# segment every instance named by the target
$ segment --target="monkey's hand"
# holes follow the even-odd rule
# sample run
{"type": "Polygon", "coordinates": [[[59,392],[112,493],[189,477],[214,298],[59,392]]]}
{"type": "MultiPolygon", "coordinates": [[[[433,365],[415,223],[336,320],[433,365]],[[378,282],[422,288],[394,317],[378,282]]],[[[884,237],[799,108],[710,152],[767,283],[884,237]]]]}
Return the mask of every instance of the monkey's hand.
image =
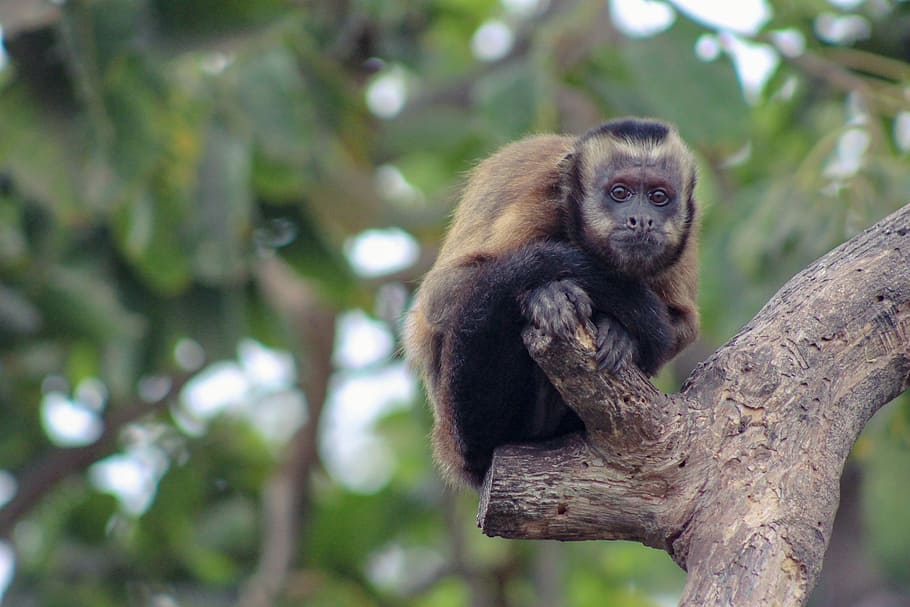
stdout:
{"type": "Polygon", "coordinates": [[[638,355],[638,347],[626,329],[610,316],[600,316],[596,322],[597,331],[596,348],[597,348],[595,357],[599,370],[608,370],[612,373],[616,373],[622,367],[637,359],[638,355]]]}
{"type": "Polygon", "coordinates": [[[590,335],[594,335],[595,327],[591,319],[593,306],[589,295],[574,281],[566,279],[552,282],[519,296],[521,310],[526,319],[543,332],[565,339],[573,339],[578,328],[583,328],[590,335]]]}

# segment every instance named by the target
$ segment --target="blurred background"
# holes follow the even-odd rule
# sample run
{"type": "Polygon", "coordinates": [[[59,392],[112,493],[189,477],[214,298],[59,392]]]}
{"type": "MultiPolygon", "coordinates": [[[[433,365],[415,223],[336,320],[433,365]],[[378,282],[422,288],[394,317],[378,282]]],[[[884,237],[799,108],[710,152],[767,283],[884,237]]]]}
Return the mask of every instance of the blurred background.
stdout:
{"type": "MultiPolygon", "coordinates": [[[[700,160],[702,338],[657,379],[663,390],[674,390],[693,367],[749,320],[780,286],[806,264],[910,200],[910,3],[893,0],[587,1],[563,0],[1,0],[0,5],[0,590],[4,606],[474,606],[675,605],[685,576],[662,552],[623,542],[537,543],[485,538],[475,527],[476,495],[447,492],[432,467],[426,438],[431,421],[421,390],[400,360],[396,333],[401,314],[436,252],[462,178],[476,160],[527,132],[582,132],[603,120],[633,113],[675,121],[700,160]]],[[[842,505],[815,605],[910,605],[910,403],[906,397],[880,412],[860,438],[844,478],[842,505]]]]}

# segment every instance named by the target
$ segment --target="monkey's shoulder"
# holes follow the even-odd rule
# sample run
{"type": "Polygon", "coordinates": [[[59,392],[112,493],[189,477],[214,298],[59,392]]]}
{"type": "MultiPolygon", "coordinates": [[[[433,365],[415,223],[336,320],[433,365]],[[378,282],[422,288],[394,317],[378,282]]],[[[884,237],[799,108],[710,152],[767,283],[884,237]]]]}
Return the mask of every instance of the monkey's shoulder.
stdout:
{"type": "Polygon", "coordinates": [[[464,265],[478,255],[498,256],[531,242],[555,236],[564,229],[564,209],[559,200],[560,164],[573,147],[574,138],[561,135],[535,135],[507,145],[479,163],[469,174],[464,186],[439,258],[442,263],[449,265],[464,265]]]}
{"type": "Polygon", "coordinates": [[[535,135],[506,145],[476,165],[468,174],[456,211],[456,219],[461,214],[481,215],[488,217],[497,215],[502,209],[515,205],[534,205],[554,196],[554,188],[560,180],[560,163],[573,147],[573,138],[560,135],[535,135]]]}

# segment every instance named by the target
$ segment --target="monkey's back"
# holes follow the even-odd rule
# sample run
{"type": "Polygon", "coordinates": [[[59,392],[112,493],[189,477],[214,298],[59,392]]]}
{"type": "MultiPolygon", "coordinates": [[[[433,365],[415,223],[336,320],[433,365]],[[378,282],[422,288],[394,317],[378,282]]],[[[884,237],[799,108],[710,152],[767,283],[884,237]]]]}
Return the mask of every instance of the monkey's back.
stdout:
{"type": "Polygon", "coordinates": [[[573,141],[571,137],[556,135],[535,135],[510,144],[481,162],[471,171],[437,262],[437,267],[445,267],[477,254],[495,256],[542,238],[551,237],[561,230],[561,214],[556,197],[559,180],[559,164],[572,149],[573,141]]]}

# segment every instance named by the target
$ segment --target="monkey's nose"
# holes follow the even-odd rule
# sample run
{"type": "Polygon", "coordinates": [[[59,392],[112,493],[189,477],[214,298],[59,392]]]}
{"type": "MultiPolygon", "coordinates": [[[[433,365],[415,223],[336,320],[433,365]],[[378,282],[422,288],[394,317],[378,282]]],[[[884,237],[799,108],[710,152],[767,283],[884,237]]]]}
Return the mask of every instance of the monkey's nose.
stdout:
{"type": "Polygon", "coordinates": [[[634,231],[640,230],[645,231],[650,231],[653,227],[653,218],[647,217],[643,217],[632,215],[627,218],[626,223],[627,228],[634,231]]]}

